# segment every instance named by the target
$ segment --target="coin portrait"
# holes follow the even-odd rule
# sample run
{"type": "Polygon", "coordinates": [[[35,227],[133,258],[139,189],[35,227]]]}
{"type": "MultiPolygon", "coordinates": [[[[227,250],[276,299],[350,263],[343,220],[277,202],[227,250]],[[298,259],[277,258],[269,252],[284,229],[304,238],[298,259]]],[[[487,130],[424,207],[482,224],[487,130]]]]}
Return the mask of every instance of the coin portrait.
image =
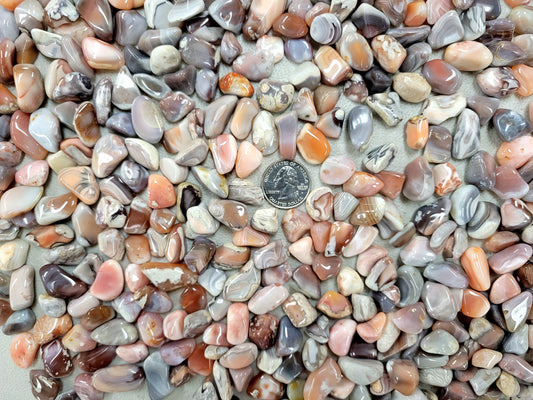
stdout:
{"type": "Polygon", "coordinates": [[[276,207],[284,209],[296,207],[304,202],[310,190],[308,173],[302,165],[294,161],[283,160],[274,163],[268,167],[263,176],[262,186],[265,197],[270,203],[276,207]]]}

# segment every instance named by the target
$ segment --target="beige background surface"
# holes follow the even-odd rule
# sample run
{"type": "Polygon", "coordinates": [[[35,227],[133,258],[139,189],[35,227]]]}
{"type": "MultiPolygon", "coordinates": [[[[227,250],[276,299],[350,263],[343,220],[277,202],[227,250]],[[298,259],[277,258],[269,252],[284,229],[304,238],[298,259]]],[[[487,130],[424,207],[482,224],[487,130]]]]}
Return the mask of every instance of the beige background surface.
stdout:
{"type": "MultiPolygon", "coordinates": [[[[403,120],[397,127],[389,128],[378,117],[374,115],[374,132],[367,150],[370,150],[384,143],[395,143],[398,151],[388,169],[403,172],[404,166],[412,159],[422,153],[408,148],[405,144],[403,128],[405,123],[410,117],[421,113],[422,104],[409,104],[402,101],[403,120]]],[[[13,364],[8,351],[11,340],[10,336],[0,335],[0,348],[4,349],[0,358],[0,369],[4,377],[0,386],[0,399],[32,399],[28,371],[19,369],[13,364]]],[[[357,152],[351,144],[347,133],[345,131],[340,139],[330,139],[331,155],[347,154],[356,161],[358,168],[362,169],[361,163],[364,153],[357,152]]],[[[493,154],[500,143],[493,131],[486,126],[481,129],[482,144],[481,148],[493,154]]],[[[286,60],[277,64],[271,79],[285,80],[299,67],[286,60]]],[[[501,101],[501,107],[514,109],[527,115],[527,106],[530,100],[511,96],[501,101]]],[[[175,390],[168,398],[182,399],[191,394],[200,384],[203,378],[197,377],[185,385],[175,390]]],[[[120,399],[124,400],[147,399],[146,383],[136,392],[105,395],[105,399],[120,399]]],[[[467,97],[480,92],[475,82],[474,74],[464,73],[463,85],[459,91],[467,97]]],[[[401,211],[404,222],[409,222],[414,210],[421,205],[398,198],[395,202],[401,211]]],[[[248,178],[258,184],[266,167],[279,159],[280,154],[276,153],[265,157],[261,166],[248,178]]],[[[298,154],[296,160],[308,169],[311,180],[311,190],[323,185],[318,178],[319,166],[308,165],[298,154]]],[[[42,265],[42,250],[31,245],[28,263],[36,268],[36,273],[42,265]]],[[[57,182],[57,174],[51,173],[45,195],[58,194],[66,192],[57,182]]],[[[211,239],[219,245],[231,241],[231,232],[222,226],[211,239]]],[[[63,379],[64,391],[72,388],[74,377],[82,371],[76,370],[70,377],[63,379]]],[[[342,96],[338,106],[344,109],[347,114],[355,104],[342,96]]],[[[44,74],[49,60],[40,55],[36,63],[44,74]]],[[[451,162],[463,177],[466,162],[453,160],[451,162]]],[[[455,119],[443,123],[454,134],[455,119]]],[[[37,294],[44,292],[37,273],[36,284],[37,294]]],[[[219,77],[230,71],[228,66],[221,64],[219,77]]],[[[344,259],[345,265],[354,267],[356,258],[344,259]]],[[[37,303],[33,308],[38,319],[43,313],[37,303]]],[[[179,308],[179,293],[174,291],[171,296],[179,308]]],[[[207,190],[202,190],[206,204],[212,196],[207,190]]],[[[30,368],[42,368],[42,362],[38,358],[30,368]]],[[[491,193],[483,193],[481,198],[497,200],[491,193]]],[[[73,132],[63,127],[64,137],[74,136],[73,132]]],[[[281,229],[272,239],[284,239],[281,229]]],[[[335,287],[334,279],[323,284],[328,287],[335,287]]],[[[397,249],[391,249],[391,255],[397,260],[397,249]]],[[[206,164],[212,166],[212,160],[209,154],[206,164]]],[[[291,259],[291,264],[294,268],[298,265],[295,259],[291,259]]],[[[332,187],[334,193],[340,191],[341,187],[332,187]]],[[[249,206],[250,217],[256,207],[249,206]]],[[[160,149],[161,156],[166,157],[165,149],[160,149]]],[[[124,363],[117,357],[113,364],[124,363]]],[[[196,97],[197,106],[205,106],[196,97]]],[[[245,49],[251,48],[251,44],[243,43],[245,49]]],[[[89,252],[98,252],[98,248],[90,248],[89,252]]],[[[101,128],[102,135],[107,134],[107,129],[101,128]]],[[[188,181],[196,182],[190,173],[188,181]]],[[[49,101],[46,106],[51,108],[55,105],[49,101]]],[[[433,57],[440,57],[442,53],[435,53],[433,57]]],[[[248,398],[239,393],[238,398],[248,398]]],[[[122,264],[127,266],[127,260],[123,260],[122,264]]],[[[269,206],[265,200],[263,206],[269,206]]],[[[508,12],[504,7],[504,15],[508,12]]],[[[279,211],[281,219],[283,211],[279,211]]],[[[103,74],[97,74],[99,79],[103,74]]],[[[431,203],[431,199],[424,203],[431,203]]],[[[73,269],[67,266],[67,270],[73,269]]],[[[304,204],[301,209],[305,210],[304,204]]]]}

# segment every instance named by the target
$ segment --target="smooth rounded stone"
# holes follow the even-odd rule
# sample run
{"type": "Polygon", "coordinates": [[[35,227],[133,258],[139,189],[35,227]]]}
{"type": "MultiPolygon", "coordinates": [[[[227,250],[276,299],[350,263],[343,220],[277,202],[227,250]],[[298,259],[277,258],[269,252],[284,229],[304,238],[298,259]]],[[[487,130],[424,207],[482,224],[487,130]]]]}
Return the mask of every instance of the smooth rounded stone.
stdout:
{"type": "Polygon", "coordinates": [[[423,303],[419,302],[409,306],[407,306],[397,311],[392,315],[392,319],[397,328],[403,332],[410,334],[418,334],[422,331],[423,327],[424,321],[427,317],[426,311],[423,303]]]}
{"type": "Polygon", "coordinates": [[[398,268],[397,273],[398,277],[396,283],[400,291],[401,296],[397,306],[403,307],[415,304],[420,298],[420,297],[424,283],[422,276],[417,268],[405,265],[398,268]]]}
{"type": "Polygon", "coordinates": [[[427,98],[431,91],[431,87],[424,77],[416,73],[399,73],[394,75],[393,82],[393,88],[403,100],[413,103],[417,103],[421,102],[427,98]]]}
{"type": "Polygon", "coordinates": [[[43,191],[43,187],[18,186],[10,189],[5,192],[0,199],[0,217],[6,219],[12,218],[24,213],[34,208],[42,196],[43,191]]]}
{"type": "Polygon", "coordinates": [[[452,355],[456,353],[459,349],[459,345],[457,341],[451,334],[446,331],[439,329],[437,329],[425,336],[422,340],[420,344],[422,350],[432,354],[447,355],[452,355]]]}
{"type": "Polygon", "coordinates": [[[29,250],[29,246],[28,242],[20,239],[15,239],[0,246],[0,271],[14,271],[18,269],[24,265],[27,259],[29,250]]]}
{"type": "Polygon", "coordinates": [[[257,368],[262,371],[268,374],[273,374],[282,363],[283,361],[282,357],[276,355],[275,351],[275,347],[260,352],[257,361],[257,368]]]}
{"type": "Polygon", "coordinates": [[[105,126],[111,130],[112,132],[116,132],[124,136],[129,137],[135,137],[136,135],[133,127],[131,114],[124,112],[119,112],[110,116],[106,121],[105,126]]]}
{"type": "Polygon", "coordinates": [[[170,383],[168,377],[170,368],[164,361],[160,352],[154,352],[143,361],[143,370],[146,378],[148,393],[151,399],[162,399],[168,396],[175,388],[170,383]]]}
{"type": "Polygon", "coordinates": [[[240,1],[232,0],[218,0],[213,2],[212,2],[208,9],[209,15],[216,21],[219,26],[236,34],[240,32],[245,18],[245,11],[240,1]]]}
{"type": "Polygon", "coordinates": [[[432,90],[437,93],[448,95],[455,93],[460,87],[462,83],[462,76],[459,70],[441,59],[435,59],[425,63],[421,72],[431,86],[432,90]]]}
{"type": "Polygon", "coordinates": [[[169,45],[161,45],[154,48],[150,54],[150,68],[153,74],[158,76],[174,72],[178,69],[181,62],[181,57],[180,53],[176,47],[169,45]]]}
{"type": "Polygon", "coordinates": [[[41,400],[56,399],[61,388],[61,380],[52,377],[43,369],[32,369],[29,374],[32,393],[35,397],[37,399],[41,400]]]}
{"type": "Polygon", "coordinates": [[[472,366],[480,368],[491,369],[500,362],[503,356],[499,351],[488,349],[482,349],[475,352],[472,357],[472,366]]]}
{"type": "MultiPolygon", "coordinates": [[[[159,79],[151,75],[144,73],[136,73],[133,77],[133,79],[136,84],[141,90],[143,92],[152,98],[156,100],[163,100],[166,96],[170,95],[171,90],[169,86],[165,83],[159,79]]],[[[165,114],[165,118],[167,117],[166,112],[168,112],[168,107],[174,104],[166,104],[167,108],[163,108],[160,102],[161,110],[165,114]]]]}
{"type": "Polygon", "coordinates": [[[120,69],[115,79],[112,94],[112,100],[113,105],[122,110],[131,110],[134,100],[141,95],[139,88],[136,85],[127,67],[123,66],[120,69]]]}
{"type": "Polygon", "coordinates": [[[466,170],[465,177],[466,182],[476,186],[481,190],[488,190],[493,188],[496,180],[496,164],[494,159],[491,155],[484,151],[479,151],[473,155],[470,159],[466,170]]]}
{"type": "Polygon", "coordinates": [[[531,309],[532,304],[533,300],[533,295],[529,292],[523,292],[502,304],[502,310],[505,320],[507,328],[510,332],[516,332],[522,325],[525,321],[531,309]]]}
{"type": "Polygon", "coordinates": [[[499,377],[496,382],[496,385],[501,392],[505,395],[510,397],[518,395],[521,389],[520,385],[515,377],[504,371],[502,371],[499,377]]]}
{"type": "Polygon", "coordinates": [[[285,41],[284,46],[284,53],[287,58],[295,63],[300,64],[312,60],[312,48],[310,42],[304,38],[298,39],[290,39],[285,41]]]}
{"type": "Polygon", "coordinates": [[[507,200],[511,198],[520,198],[525,196],[529,192],[529,187],[515,169],[509,165],[503,165],[496,168],[496,179],[492,190],[497,196],[503,200],[507,200]]]}
{"type": "Polygon", "coordinates": [[[351,20],[356,27],[361,30],[362,34],[368,39],[372,38],[388,30],[390,25],[389,19],[387,18],[385,14],[367,3],[362,3],[351,16],[351,20]]]}
{"type": "Polygon", "coordinates": [[[22,111],[28,113],[32,113],[38,109],[42,103],[45,95],[42,77],[37,67],[31,64],[18,64],[13,67],[13,78],[16,90],[18,108],[22,111]]]}
{"type": "Polygon", "coordinates": [[[430,124],[438,125],[451,118],[458,116],[466,107],[466,98],[461,94],[454,94],[450,95],[443,95],[430,97],[425,103],[424,106],[423,114],[428,120],[430,124]]]}
{"type": "MultiPolygon", "coordinates": [[[[334,219],[338,221],[342,221],[347,219],[353,212],[357,206],[360,201],[351,194],[347,192],[338,192],[334,197],[334,219]]],[[[349,245],[348,243],[343,249],[343,253],[346,253],[345,256],[349,256],[348,255],[347,249],[349,245]]]]}
{"type": "Polygon", "coordinates": [[[81,326],[88,330],[92,331],[99,326],[109,321],[115,317],[115,311],[109,306],[99,305],[92,308],[83,315],[80,322],[81,326]]]}
{"type": "Polygon", "coordinates": [[[140,73],[147,74],[151,73],[150,62],[150,57],[146,55],[135,47],[131,45],[126,45],[123,50],[124,52],[125,64],[130,72],[134,74],[138,74],[140,73]]]}
{"type": "Polygon", "coordinates": [[[363,294],[359,294],[355,293],[351,295],[351,300],[353,308],[353,318],[358,322],[364,322],[369,320],[374,317],[377,313],[377,308],[373,300],[370,296],[363,294]]]}
{"type": "Polygon", "coordinates": [[[504,141],[509,142],[521,136],[528,135],[533,131],[533,126],[519,113],[513,110],[499,108],[493,113],[492,122],[498,136],[504,141]]]}
{"type": "Polygon", "coordinates": [[[71,360],[68,349],[64,347],[60,339],[56,339],[43,345],[41,349],[41,357],[42,357],[45,370],[53,377],[57,378],[66,376],[73,372],[74,366],[71,360]]]}
{"type": "Polygon", "coordinates": [[[514,297],[520,293],[521,289],[513,275],[509,273],[506,273],[497,278],[494,282],[491,288],[489,300],[494,304],[500,304],[514,297]]]}
{"type": "Polygon", "coordinates": [[[53,100],[58,102],[65,101],[79,101],[88,100],[91,98],[94,89],[90,78],[86,75],[80,72],[69,72],[62,76],[59,80],[54,88],[49,90],[53,90],[51,95],[53,100]]]}
{"type": "Polygon", "coordinates": [[[25,309],[33,305],[35,293],[34,284],[34,280],[35,272],[33,266],[25,265],[11,273],[9,296],[10,305],[12,310],[16,311],[25,309]]]}
{"type": "Polygon", "coordinates": [[[271,284],[257,291],[250,299],[248,305],[250,312],[257,314],[264,314],[275,309],[285,301],[289,295],[288,290],[283,286],[279,284],[271,284]]]}
{"type": "Polygon", "coordinates": [[[495,204],[488,202],[482,202],[478,204],[477,209],[471,220],[469,222],[467,231],[469,236],[475,239],[486,239],[495,233],[501,221],[500,212],[495,204]]]}
{"type": "Polygon", "coordinates": [[[460,267],[452,263],[444,262],[438,263],[429,263],[424,270],[424,277],[431,279],[451,288],[465,288],[469,285],[469,281],[468,277],[460,267]]]}
{"type": "Polygon", "coordinates": [[[426,43],[418,42],[420,43],[415,43],[406,48],[406,54],[407,52],[405,59],[400,68],[401,72],[413,72],[423,65],[428,61],[430,56],[432,52],[431,46],[426,43]]]}
{"type": "Polygon", "coordinates": [[[376,360],[358,359],[344,356],[339,358],[338,363],[343,374],[351,381],[358,385],[368,385],[382,377],[384,372],[384,368],[382,363],[376,360]]]}
{"type": "Polygon", "coordinates": [[[45,149],[50,152],[57,152],[59,149],[59,144],[62,139],[60,127],[58,118],[48,109],[43,108],[33,112],[31,115],[28,130],[31,136],[45,149]],[[42,130],[44,126],[46,129],[42,130]]]}
{"type": "Polygon", "coordinates": [[[256,210],[251,219],[251,226],[258,231],[270,234],[275,234],[278,230],[279,223],[278,225],[279,218],[277,209],[273,208],[261,208],[256,210]]]}
{"type": "Polygon", "coordinates": [[[207,107],[205,111],[204,132],[207,138],[211,138],[220,134],[224,129],[237,103],[237,96],[231,95],[225,95],[220,97],[209,105],[207,107]]]}
{"type": "MultiPolygon", "coordinates": [[[[181,92],[176,92],[170,93],[170,87],[167,92],[163,95],[159,104],[162,112],[166,119],[170,122],[177,122],[183,119],[188,113],[194,109],[195,104],[194,100],[185,94],[181,92]]],[[[138,74],[134,76],[134,78],[138,76],[141,74],[138,74]]],[[[148,77],[149,75],[145,75],[148,77]]]]}
{"type": "Polygon", "coordinates": [[[456,302],[451,291],[445,286],[438,283],[426,282],[421,294],[421,298],[425,305],[428,315],[433,318],[440,321],[452,321],[456,317],[459,306],[456,302]]]}
{"type": "Polygon", "coordinates": [[[187,223],[185,227],[185,232],[187,237],[191,236],[195,237],[199,235],[211,235],[215,233],[220,225],[220,223],[211,216],[206,208],[202,206],[196,206],[194,207],[190,207],[187,211],[187,223]]]}
{"type": "Polygon", "coordinates": [[[501,372],[501,369],[497,367],[489,369],[478,369],[474,376],[468,381],[477,395],[482,395],[487,392],[489,388],[498,378],[501,372]]]}
{"type": "Polygon", "coordinates": [[[129,154],[122,138],[117,135],[111,134],[101,137],[95,144],[92,160],[92,168],[96,177],[103,178],[109,175],[120,163],[129,154]]]}
{"type": "Polygon", "coordinates": [[[400,107],[400,99],[397,93],[393,92],[387,93],[376,93],[368,97],[365,102],[387,125],[391,127],[399,124],[403,118],[403,116],[400,107]]]}
{"type": "Polygon", "coordinates": [[[352,145],[359,151],[364,151],[368,145],[373,132],[373,119],[371,111],[369,107],[364,105],[360,105],[352,108],[348,114],[347,121],[347,128],[352,145]]]}
{"type": "Polygon", "coordinates": [[[476,186],[470,185],[465,186],[462,186],[452,193],[451,197],[452,205],[450,212],[452,217],[458,225],[466,225],[474,216],[479,203],[480,193],[476,186]]]}
{"type": "Polygon", "coordinates": [[[406,177],[402,192],[404,196],[413,201],[425,201],[434,193],[434,180],[432,170],[426,159],[423,157],[419,156],[409,163],[404,170],[406,177]]]}
{"type": "Polygon", "coordinates": [[[145,373],[141,367],[129,364],[123,364],[99,369],[92,375],[92,384],[95,389],[107,393],[125,392],[135,390],[141,386],[144,381],[145,373]]]}
{"type": "Polygon", "coordinates": [[[455,10],[450,10],[443,14],[434,24],[428,36],[427,41],[433,49],[438,49],[455,42],[457,42],[463,39],[465,32],[458,14],[455,10]]]}
{"type": "Polygon", "coordinates": [[[226,368],[237,369],[244,368],[248,366],[257,359],[258,353],[257,346],[253,343],[245,343],[234,346],[223,355],[219,360],[220,365],[226,368]]]}
{"type": "Polygon", "coordinates": [[[444,163],[450,160],[451,156],[452,144],[453,139],[449,130],[442,126],[431,125],[429,128],[429,133],[427,142],[424,149],[424,156],[429,162],[436,163],[444,163]]]}
{"type": "Polygon", "coordinates": [[[511,68],[505,67],[491,67],[476,75],[476,81],[482,92],[488,96],[500,98],[505,97],[514,93],[518,90],[519,84],[512,74],[511,68]]]}
{"type": "Polygon", "coordinates": [[[419,378],[420,382],[425,384],[444,388],[448,386],[452,381],[453,377],[453,373],[451,370],[440,368],[429,368],[419,370],[419,378]]]}
{"type": "Polygon", "coordinates": [[[159,169],[159,155],[156,147],[142,139],[132,138],[128,138],[124,140],[129,155],[135,162],[127,160],[122,163],[121,166],[119,176],[126,185],[136,193],[137,193],[143,190],[149,182],[149,175],[145,168],[155,171],[159,169]]]}
{"type": "MultiPolygon", "coordinates": [[[[509,337],[504,340],[503,347],[503,351],[507,353],[511,353],[521,355],[527,352],[528,346],[528,340],[529,336],[528,332],[529,330],[528,326],[524,324],[513,333],[509,337]]],[[[501,361],[496,358],[498,360],[497,362],[501,361]]]]}
{"type": "Polygon", "coordinates": [[[126,292],[113,299],[112,304],[113,308],[125,321],[130,323],[134,322],[139,316],[142,310],[141,308],[135,301],[133,294],[126,292]]]}
{"type": "Polygon", "coordinates": [[[12,335],[21,333],[29,331],[35,325],[36,319],[35,315],[31,309],[25,309],[23,310],[15,311],[6,319],[2,328],[3,334],[8,335],[12,335]]]}
{"type": "Polygon", "coordinates": [[[309,33],[312,39],[316,42],[321,44],[328,45],[333,44],[337,42],[341,36],[341,23],[337,16],[333,14],[329,13],[325,13],[316,16],[311,23],[309,33]]]}
{"type": "Polygon", "coordinates": [[[45,161],[41,160],[37,160],[29,163],[25,165],[21,168],[15,173],[15,182],[21,185],[26,186],[43,186],[46,182],[48,178],[49,172],[49,166],[45,161]]]}
{"type": "Polygon", "coordinates": [[[493,55],[487,47],[481,43],[467,40],[462,42],[451,44],[446,48],[443,59],[461,71],[466,71],[473,72],[482,70],[490,65],[493,60],[493,55]]]}
{"type": "Polygon", "coordinates": [[[138,331],[135,326],[121,319],[114,319],[107,322],[93,330],[91,334],[91,339],[101,344],[114,346],[131,344],[137,341],[138,337],[138,331]]]}
{"type": "Polygon", "coordinates": [[[389,360],[386,365],[387,371],[392,385],[395,390],[406,396],[412,395],[416,392],[418,384],[418,369],[416,364],[411,360],[403,360],[389,360]]]}
{"type": "Polygon", "coordinates": [[[66,304],[64,300],[59,298],[53,297],[47,294],[40,294],[38,297],[38,302],[45,315],[58,318],[65,314],[66,310],[66,304]]]}
{"type": "Polygon", "coordinates": [[[163,135],[164,122],[159,108],[156,103],[145,96],[138,96],[133,100],[132,107],[132,121],[133,127],[138,136],[149,143],[158,143],[161,139],[163,135]]]}
{"type": "Polygon", "coordinates": [[[478,5],[473,6],[468,8],[461,16],[461,20],[464,30],[464,40],[468,40],[470,41],[475,40],[482,36],[485,31],[485,26],[486,14],[484,8],[478,5]]]}

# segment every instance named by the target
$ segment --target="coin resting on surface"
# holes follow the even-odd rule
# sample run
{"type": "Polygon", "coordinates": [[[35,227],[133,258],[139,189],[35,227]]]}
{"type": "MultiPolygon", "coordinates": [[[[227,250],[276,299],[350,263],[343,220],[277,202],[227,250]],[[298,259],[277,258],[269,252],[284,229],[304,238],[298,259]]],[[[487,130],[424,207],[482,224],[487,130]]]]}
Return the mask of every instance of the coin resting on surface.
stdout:
{"type": "Polygon", "coordinates": [[[308,195],[310,190],[309,176],[305,168],[300,164],[293,161],[283,160],[271,164],[266,170],[263,176],[262,187],[265,197],[271,204],[278,208],[285,209],[296,207],[304,202],[308,195]]]}

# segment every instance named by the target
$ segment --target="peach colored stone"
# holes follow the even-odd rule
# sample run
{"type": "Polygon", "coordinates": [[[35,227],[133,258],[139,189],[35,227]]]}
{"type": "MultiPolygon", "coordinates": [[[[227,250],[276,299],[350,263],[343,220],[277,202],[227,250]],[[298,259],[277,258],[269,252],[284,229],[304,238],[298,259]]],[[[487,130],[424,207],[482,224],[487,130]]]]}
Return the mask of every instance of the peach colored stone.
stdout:
{"type": "Polygon", "coordinates": [[[481,70],[489,66],[492,62],[493,56],[490,50],[483,44],[479,42],[469,41],[462,41],[464,42],[453,43],[446,48],[443,59],[447,62],[461,71],[467,71],[472,72],[481,70]]]}
{"type": "Polygon", "coordinates": [[[473,355],[471,361],[473,366],[480,368],[490,369],[496,366],[501,360],[503,356],[501,352],[490,349],[485,348],[477,351],[473,355]]]}
{"type": "Polygon", "coordinates": [[[236,345],[244,343],[248,338],[249,314],[247,303],[232,303],[228,309],[227,314],[227,341],[232,345],[236,345]]]}
{"type": "Polygon", "coordinates": [[[303,400],[324,400],[328,395],[342,379],[342,373],[337,363],[332,358],[328,357],[320,367],[314,371],[310,373],[305,382],[303,393],[303,400]]]}
{"type": "Polygon", "coordinates": [[[346,297],[339,293],[334,291],[328,291],[321,297],[317,304],[317,309],[321,311],[328,316],[332,318],[344,318],[352,313],[352,306],[346,297]]]}
{"type": "Polygon", "coordinates": [[[176,310],[166,315],[163,321],[163,329],[164,335],[167,339],[172,340],[179,340],[184,338],[184,321],[187,314],[184,310],[176,310]]]}
{"type": "Polygon", "coordinates": [[[245,226],[242,230],[234,232],[232,240],[233,244],[237,246],[262,247],[268,244],[270,239],[270,235],[256,230],[249,226],[245,226]]]}
{"type": "Polygon", "coordinates": [[[498,149],[496,153],[496,160],[499,165],[508,165],[514,168],[519,168],[529,160],[533,155],[533,137],[529,135],[521,136],[509,142],[503,142],[498,149]]]}
{"type": "Polygon", "coordinates": [[[516,93],[521,96],[527,97],[533,94],[533,67],[523,64],[519,64],[512,67],[512,73],[515,78],[519,83],[519,87],[516,93]]]}
{"type": "Polygon", "coordinates": [[[387,322],[387,316],[384,312],[380,312],[373,317],[368,321],[357,325],[357,333],[365,342],[369,343],[373,343],[377,341],[382,335],[384,329],[387,322]]]}
{"type": "Polygon", "coordinates": [[[344,356],[348,354],[352,340],[357,328],[357,324],[354,320],[350,319],[342,319],[335,322],[331,328],[329,334],[328,345],[330,349],[335,355],[340,356],[344,356]]]}
{"type": "Polygon", "coordinates": [[[142,341],[138,341],[138,342],[127,345],[121,345],[116,348],[116,352],[117,356],[128,363],[134,364],[143,361],[147,357],[149,353],[148,348],[142,341]]]}
{"type": "Polygon", "coordinates": [[[121,295],[124,285],[124,274],[121,266],[116,260],[107,260],[102,264],[98,270],[96,277],[89,290],[92,295],[101,300],[106,301],[110,301],[121,295]]]}
{"type": "Polygon", "coordinates": [[[247,141],[243,141],[240,145],[237,152],[237,156],[235,166],[235,171],[237,176],[242,179],[246,178],[256,170],[259,166],[263,160],[263,156],[261,152],[251,143],[247,141]]]}
{"type": "Polygon", "coordinates": [[[514,277],[511,273],[505,273],[496,279],[492,284],[489,298],[492,303],[496,304],[500,304],[520,294],[521,290],[520,286],[514,277]]]}
{"type": "Polygon", "coordinates": [[[302,157],[310,164],[320,164],[329,156],[331,149],[330,145],[325,135],[315,127],[309,123],[306,123],[301,129],[297,136],[297,147],[302,157]]]}
{"type": "Polygon", "coordinates": [[[174,187],[170,181],[165,177],[161,175],[157,174],[153,174],[149,176],[148,187],[148,206],[154,209],[158,209],[171,207],[176,204],[176,195],[174,187]]]}
{"type": "Polygon", "coordinates": [[[142,269],[139,264],[129,264],[126,268],[124,273],[125,277],[125,281],[127,286],[130,291],[134,292],[145,286],[150,283],[150,280],[143,274],[142,269]]]}
{"type": "Polygon", "coordinates": [[[462,303],[461,312],[465,315],[472,318],[479,318],[483,316],[488,312],[490,308],[490,304],[487,298],[482,294],[476,291],[469,289],[464,289],[463,294],[463,298],[462,303]]]}
{"type": "Polygon", "coordinates": [[[231,345],[227,339],[227,325],[223,323],[217,323],[212,324],[204,331],[202,336],[203,342],[209,345],[230,347],[231,345]]]}
{"type": "Polygon", "coordinates": [[[356,171],[343,185],[343,191],[347,192],[351,194],[356,197],[363,197],[372,196],[378,193],[382,189],[384,185],[382,181],[373,175],[362,171],[356,171]]]}
{"type": "Polygon", "coordinates": [[[103,70],[119,70],[125,63],[124,55],[121,50],[110,44],[93,37],[85,37],[82,41],[81,45],[84,57],[91,68],[103,70]]]}
{"type": "Polygon", "coordinates": [[[37,110],[44,101],[45,95],[43,80],[37,66],[30,64],[18,64],[13,67],[13,73],[17,96],[18,106],[23,112],[31,113],[37,110]]]}
{"type": "Polygon", "coordinates": [[[461,263],[470,280],[470,285],[474,290],[484,291],[490,289],[490,276],[489,267],[485,253],[480,247],[470,247],[465,251],[461,257],[461,263]]]}
{"type": "Polygon", "coordinates": [[[17,367],[22,368],[29,368],[32,364],[36,356],[39,349],[39,345],[34,338],[32,334],[27,332],[23,332],[15,336],[12,341],[10,347],[10,355],[13,361],[17,367]]]}

